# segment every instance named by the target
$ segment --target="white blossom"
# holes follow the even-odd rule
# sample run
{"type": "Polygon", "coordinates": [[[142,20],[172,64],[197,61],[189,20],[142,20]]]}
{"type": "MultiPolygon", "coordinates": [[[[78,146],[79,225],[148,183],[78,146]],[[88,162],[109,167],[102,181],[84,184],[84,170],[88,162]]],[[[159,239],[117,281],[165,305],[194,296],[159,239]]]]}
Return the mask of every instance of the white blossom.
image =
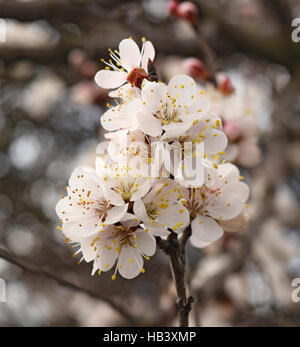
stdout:
{"type": "Polygon", "coordinates": [[[56,205],[56,211],[62,224],[62,231],[70,239],[77,241],[82,238],[92,235],[98,230],[107,224],[113,224],[119,222],[122,217],[127,211],[128,206],[118,194],[112,194],[104,184],[102,179],[95,170],[89,167],[79,167],[74,170],[70,178],[68,187],[66,188],[67,192],[67,196],[63,197],[56,205]]]}
{"type": "Polygon", "coordinates": [[[147,77],[148,73],[148,60],[154,61],[155,51],[152,43],[144,38],[142,38],[143,44],[141,51],[136,43],[131,39],[125,39],[120,42],[119,46],[119,50],[113,50],[109,49],[110,58],[108,62],[102,61],[108,65],[106,69],[98,71],[95,77],[96,83],[101,87],[108,89],[113,89],[118,88],[128,82],[137,85],[138,79],[147,77]]]}
{"type": "Polygon", "coordinates": [[[92,275],[97,271],[100,275],[102,271],[108,271],[116,264],[115,270],[112,279],[116,279],[117,270],[122,277],[129,279],[133,278],[140,274],[145,272],[143,265],[145,256],[146,260],[155,253],[156,243],[154,236],[150,233],[139,227],[139,220],[133,216],[129,215],[117,225],[107,225],[96,234],[81,241],[81,251],[86,261],[94,261],[92,275]]]}
{"type": "Polygon", "coordinates": [[[155,181],[151,190],[141,199],[134,202],[133,209],[134,214],[143,222],[145,228],[157,236],[167,236],[169,232],[168,228],[176,232],[182,231],[189,223],[189,213],[178,199],[178,189],[174,181],[168,178],[160,178],[155,181]]]}
{"type": "Polygon", "coordinates": [[[249,195],[249,188],[245,183],[240,181],[240,176],[239,171],[236,166],[228,163],[219,165],[218,168],[212,168],[208,170],[206,179],[203,185],[199,188],[182,188],[181,195],[185,207],[190,211],[191,221],[192,235],[190,239],[192,244],[197,247],[202,247],[215,241],[222,237],[223,230],[219,222],[232,220],[241,214],[244,210],[246,201],[249,195]]]}

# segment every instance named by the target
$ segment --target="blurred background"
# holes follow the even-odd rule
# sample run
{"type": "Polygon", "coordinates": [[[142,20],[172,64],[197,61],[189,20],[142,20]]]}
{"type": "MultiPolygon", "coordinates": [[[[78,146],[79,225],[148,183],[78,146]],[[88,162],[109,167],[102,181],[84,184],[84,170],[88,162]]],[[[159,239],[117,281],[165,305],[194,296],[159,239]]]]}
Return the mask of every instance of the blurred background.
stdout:
{"type": "Polygon", "coordinates": [[[300,16],[300,2],[296,0],[231,0],[195,1],[199,14],[199,31],[197,35],[189,22],[170,16],[167,0],[0,0],[0,17],[6,22],[6,42],[0,42],[0,275],[6,282],[6,303],[0,302],[0,326],[119,326],[125,325],[176,326],[175,294],[166,256],[159,250],[146,266],[146,273],[130,281],[120,278],[111,282],[111,273],[90,277],[91,264],[77,263],[57,226],[55,207],[73,169],[80,165],[94,165],[96,146],[103,136],[99,121],[108,101],[107,92],[94,84],[93,77],[102,66],[100,59],[108,57],[107,48],[116,48],[122,39],[131,36],[138,42],[144,36],[153,43],[156,50],[155,64],[162,80],[167,81],[171,75],[188,72],[185,58],[193,57],[206,60],[199,40],[205,39],[213,53],[217,70],[229,77],[235,92],[229,99],[209,85],[216,112],[220,112],[226,125],[234,114],[252,113],[257,127],[250,134],[240,129],[244,138],[250,137],[251,151],[241,155],[244,146],[229,126],[228,133],[231,143],[230,157],[237,163],[251,190],[248,212],[250,217],[248,229],[240,233],[229,233],[210,247],[200,250],[188,245],[189,288],[196,301],[191,316],[192,326],[221,326],[300,325],[300,303],[292,301],[292,279],[300,277],[300,225],[299,210],[300,188],[300,44],[292,41],[292,19],[300,16]]]}

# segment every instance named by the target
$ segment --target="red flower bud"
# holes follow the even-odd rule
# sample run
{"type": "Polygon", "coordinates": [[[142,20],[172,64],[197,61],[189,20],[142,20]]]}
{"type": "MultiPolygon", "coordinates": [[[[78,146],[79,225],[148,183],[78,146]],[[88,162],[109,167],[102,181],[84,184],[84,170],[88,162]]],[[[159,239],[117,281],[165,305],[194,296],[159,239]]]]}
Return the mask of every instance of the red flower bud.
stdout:
{"type": "Polygon", "coordinates": [[[226,135],[227,136],[229,141],[233,142],[239,139],[241,132],[239,128],[236,124],[232,123],[225,123],[223,127],[223,130],[226,135]]]}
{"type": "Polygon", "coordinates": [[[183,64],[183,70],[184,68],[186,74],[190,75],[191,77],[200,79],[204,79],[204,80],[208,78],[209,74],[201,60],[197,58],[192,57],[190,58],[184,59],[183,64]]]}
{"type": "Polygon", "coordinates": [[[179,4],[176,0],[172,0],[168,2],[167,6],[169,14],[173,16],[177,16],[177,11],[179,4]]]}
{"type": "Polygon", "coordinates": [[[197,6],[193,3],[189,1],[185,1],[185,2],[180,3],[177,9],[177,16],[180,18],[190,22],[190,23],[194,24],[197,22],[198,14],[198,10],[197,6]]]}
{"type": "Polygon", "coordinates": [[[233,93],[234,91],[234,86],[233,88],[230,78],[226,76],[223,76],[218,82],[218,87],[219,91],[225,95],[229,95],[233,93]]]}

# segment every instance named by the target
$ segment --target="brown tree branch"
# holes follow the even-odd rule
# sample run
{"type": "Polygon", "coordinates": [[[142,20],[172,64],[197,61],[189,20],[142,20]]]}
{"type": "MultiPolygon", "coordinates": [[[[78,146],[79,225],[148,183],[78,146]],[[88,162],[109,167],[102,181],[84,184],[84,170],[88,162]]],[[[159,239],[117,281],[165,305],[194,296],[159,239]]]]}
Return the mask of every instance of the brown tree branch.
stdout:
{"type": "Polygon", "coordinates": [[[186,291],[187,284],[186,277],[185,260],[185,256],[184,252],[186,241],[188,237],[189,232],[184,232],[183,235],[185,242],[179,242],[177,234],[172,231],[166,240],[162,240],[161,238],[157,238],[157,246],[161,249],[169,256],[170,266],[175,285],[177,296],[177,305],[179,324],[180,327],[189,327],[189,314],[191,310],[191,305],[193,301],[193,297],[191,296],[187,297],[187,289],[186,291]]]}
{"type": "Polygon", "coordinates": [[[55,281],[61,285],[69,288],[75,290],[82,292],[96,299],[101,300],[108,304],[112,308],[120,314],[130,325],[135,326],[139,325],[137,319],[129,312],[122,306],[113,299],[102,294],[96,293],[86,288],[84,288],[74,283],[68,279],[62,277],[55,272],[40,265],[36,265],[25,260],[12,254],[5,250],[0,248],[0,257],[8,261],[13,264],[18,266],[25,271],[46,277],[55,281]]]}

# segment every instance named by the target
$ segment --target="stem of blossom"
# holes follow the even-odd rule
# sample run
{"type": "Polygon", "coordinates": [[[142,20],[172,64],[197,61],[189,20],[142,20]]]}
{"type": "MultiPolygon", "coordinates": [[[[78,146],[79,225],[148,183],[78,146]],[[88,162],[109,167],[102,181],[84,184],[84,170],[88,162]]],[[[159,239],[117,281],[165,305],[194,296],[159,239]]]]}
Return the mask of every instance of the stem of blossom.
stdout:
{"type": "Polygon", "coordinates": [[[210,47],[207,43],[200,30],[199,25],[198,23],[197,23],[193,25],[193,28],[199,39],[199,46],[203,53],[205,62],[208,68],[210,75],[210,80],[216,87],[217,85],[216,76],[216,72],[215,57],[214,53],[210,47]]]}
{"type": "Polygon", "coordinates": [[[187,297],[187,283],[186,278],[185,255],[185,245],[190,233],[189,227],[184,232],[182,237],[181,242],[179,242],[177,234],[172,231],[166,240],[162,240],[161,238],[157,238],[157,245],[169,256],[170,266],[175,285],[177,296],[177,305],[179,325],[181,327],[189,327],[189,313],[191,310],[191,305],[193,301],[193,296],[187,297]]]}

